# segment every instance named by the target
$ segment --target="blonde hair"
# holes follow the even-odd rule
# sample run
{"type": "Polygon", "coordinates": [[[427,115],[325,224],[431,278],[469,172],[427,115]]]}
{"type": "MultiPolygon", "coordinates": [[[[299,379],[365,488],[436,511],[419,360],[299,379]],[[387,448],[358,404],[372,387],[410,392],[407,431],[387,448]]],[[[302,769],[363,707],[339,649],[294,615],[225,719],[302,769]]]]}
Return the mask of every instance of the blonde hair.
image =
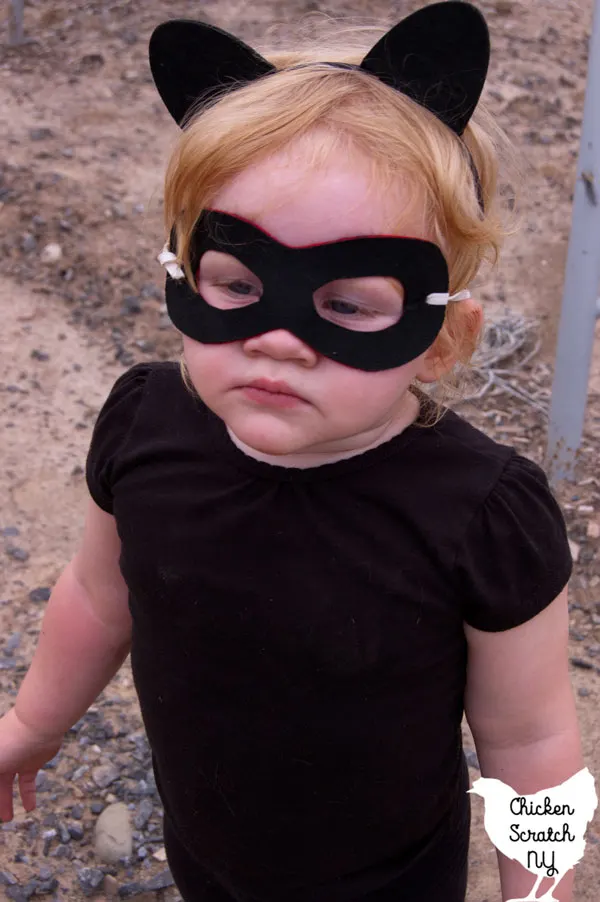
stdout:
{"type": "MultiPolygon", "coordinates": [[[[509,150],[508,143],[481,104],[461,139],[428,110],[364,71],[329,66],[321,61],[325,58],[333,62],[360,63],[360,52],[320,51],[318,60],[310,53],[270,53],[269,58],[278,71],[265,78],[214,96],[196,115],[191,115],[170,159],[165,180],[165,223],[168,234],[175,229],[176,252],[191,286],[195,288],[189,257],[191,237],[200,211],[209,206],[222,187],[242,171],[318,130],[319,140],[307,143],[306,162],[315,168],[327,162],[335,152],[359,154],[368,163],[372,181],[386,191],[402,180],[424,206],[425,220],[433,239],[443,249],[448,263],[451,294],[469,285],[485,263],[496,264],[503,239],[510,231],[510,203],[503,206],[497,190],[499,158],[509,150]],[[469,154],[478,173],[484,205],[483,213],[479,205],[469,154]]],[[[436,342],[441,353],[451,353],[464,368],[475,350],[472,316],[461,302],[448,304],[444,324],[436,342]]],[[[407,211],[399,210],[398,225],[407,211]]]]}

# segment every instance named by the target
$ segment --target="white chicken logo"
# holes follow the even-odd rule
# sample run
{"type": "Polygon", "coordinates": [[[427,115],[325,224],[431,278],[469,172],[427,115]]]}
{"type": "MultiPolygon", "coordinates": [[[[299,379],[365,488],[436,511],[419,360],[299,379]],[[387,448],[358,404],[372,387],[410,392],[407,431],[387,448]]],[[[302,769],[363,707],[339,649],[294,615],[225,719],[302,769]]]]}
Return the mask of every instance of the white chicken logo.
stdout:
{"type": "Polygon", "coordinates": [[[520,796],[509,786],[498,779],[482,778],[475,780],[469,792],[482,796],[485,806],[484,827],[492,843],[507,857],[517,861],[537,877],[530,894],[522,899],[507,900],[507,902],[558,902],[553,894],[558,884],[569,870],[583,858],[586,843],[584,837],[588,823],[592,818],[598,803],[594,778],[587,767],[560,785],[529,795],[520,796]],[[549,877],[554,878],[554,885],[539,899],[535,894],[543,879],[549,877]]]}

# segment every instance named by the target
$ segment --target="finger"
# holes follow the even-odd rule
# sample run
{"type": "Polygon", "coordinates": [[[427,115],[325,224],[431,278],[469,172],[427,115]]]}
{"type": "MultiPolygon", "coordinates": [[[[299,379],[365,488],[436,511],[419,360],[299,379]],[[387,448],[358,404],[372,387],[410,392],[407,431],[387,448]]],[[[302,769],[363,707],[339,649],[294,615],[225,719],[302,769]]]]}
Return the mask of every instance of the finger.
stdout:
{"type": "Polygon", "coordinates": [[[37,771],[20,773],[18,778],[20,795],[23,805],[26,811],[32,811],[36,806],[36,792],[35,783],[37,771]]]}
{"type": "Polygon", "coordinates": [[[5,774],[0,777],[0,819],[3,822],[11,821],[14,813],[13,808],[13,791],[14,775],[7,775],[5,774]]]}

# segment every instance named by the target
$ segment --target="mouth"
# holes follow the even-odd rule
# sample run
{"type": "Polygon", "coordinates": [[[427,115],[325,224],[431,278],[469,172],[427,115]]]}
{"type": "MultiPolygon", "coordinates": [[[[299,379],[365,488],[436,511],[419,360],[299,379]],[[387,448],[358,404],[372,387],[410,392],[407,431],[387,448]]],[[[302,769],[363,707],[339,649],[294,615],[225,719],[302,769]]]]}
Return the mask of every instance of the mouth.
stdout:
{"type": "Polygon", "coordinates": [[[243,388],[247,388],[256,389],[277,395],[282,395],[292,397],[299,400],[303,400],[287,383],[280,381],[273,381],[265,379],[258,379],[244,385],[243,388]]]}
{"type": "Polygon", "coordinates": [[[306,403],[305,399],[295,393],[293,389],[287,383],[280,381],[275,381],[264,379],[259,379],[240,386],[240,388],[248,399],[260,404],[269,406],[286,407],[295,406],[299,404],[306,403]]]}

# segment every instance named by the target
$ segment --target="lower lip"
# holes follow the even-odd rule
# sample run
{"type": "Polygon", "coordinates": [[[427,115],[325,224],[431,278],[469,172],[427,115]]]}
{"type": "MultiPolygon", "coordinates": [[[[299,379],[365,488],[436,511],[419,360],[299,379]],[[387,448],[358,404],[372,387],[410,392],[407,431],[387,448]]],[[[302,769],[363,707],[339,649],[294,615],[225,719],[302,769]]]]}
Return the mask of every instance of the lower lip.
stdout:
{"type": "Polygon", "coordinates": [[[248,399],[265,406],[279,408],[293,408],[306,402],[296,396],[279,393],[271,392],[258,388],[246,386],[241,389],[243,393],[248,399]]]}

